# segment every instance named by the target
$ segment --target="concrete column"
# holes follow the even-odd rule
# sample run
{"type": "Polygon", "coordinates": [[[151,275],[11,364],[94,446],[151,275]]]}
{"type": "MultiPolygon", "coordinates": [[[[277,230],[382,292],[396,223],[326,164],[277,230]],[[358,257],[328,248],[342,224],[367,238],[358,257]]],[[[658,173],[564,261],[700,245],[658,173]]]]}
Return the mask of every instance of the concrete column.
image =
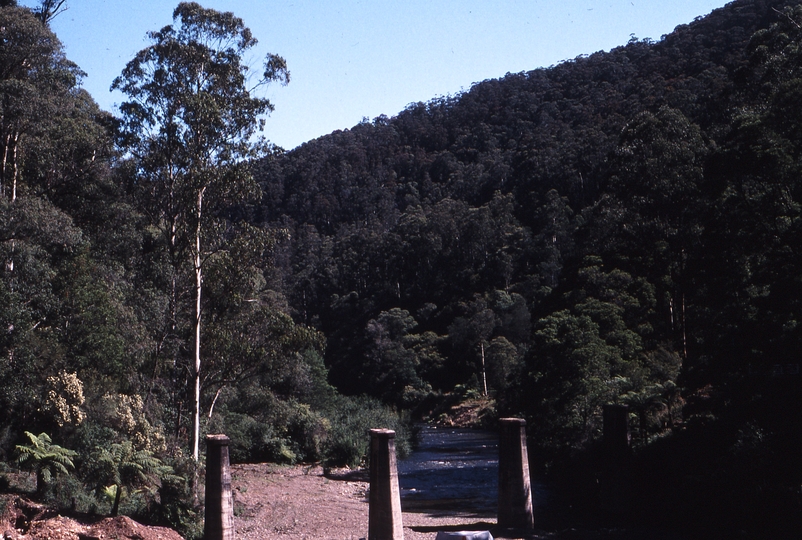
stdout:
{"type": "Polygon", "coordinates": [[[501,529],[534,530],[534,518],[526,439],[526,421],[518,418],[501,418],[500,422],[498,508],[498,525],[501,529]]]}
{"type": "Polygon", "coordinates": [[[619,460],[624,458],[630,453],[630,435],[628,413],[628,406],[624,405],[620,405],[609,404],[603,406],[603,446],[607,459],[612,460],[619,460]]]}
{"type": "Polygon", "coordinates": [[[403,531],[395,448],[395,431],[383,429],[371,429],[370,434],[370,483],[369,506],[369,527],[368,540],[403,540],[403,531]]]}
{"type": "Polygon", "coordinates": [[[205,439],[207,448],[205,498],[204,540],[232,540],[234,536],[233,513],[233,499],[231,487],[231,480],[229,454],[229,447],[230,439],[225,435],[207,435],[205,439]]]}
{"type": "Polygon", "coordinates": [[[628,407],[624,405],[610,405],[603,406],[603,460],[598,478],[599,485],[600,509],[611,517],[618,516],[625,517],[630,510],[632,505],[633,470],[631,464],[632,453],[630,444],[629,415],[628,407]]]}

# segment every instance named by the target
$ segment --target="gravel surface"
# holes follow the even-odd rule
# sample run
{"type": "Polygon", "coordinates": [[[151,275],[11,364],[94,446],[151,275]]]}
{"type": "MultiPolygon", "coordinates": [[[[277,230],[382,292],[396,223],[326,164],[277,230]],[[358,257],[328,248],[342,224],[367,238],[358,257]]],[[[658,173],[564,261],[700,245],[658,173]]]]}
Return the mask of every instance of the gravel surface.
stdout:
{"type": "MultiPolygon", "coordinates": [[[[238,539],[287,540],[323,539],[332,540],[358,540],[367,537],[368,525],[367,479],[364,474],[340,472],[327,479],[320,467],[282,466],[267,464],[232,465],[232,487],[234,499],[236,535],[238,539]]],[[[402,505],[405,540],[434,540],[438,530],[488,530],[495,525],[495,516],[464,514],[445,508],[441,510],[429,508],[425,511],[408,511],[402,505]]]]}

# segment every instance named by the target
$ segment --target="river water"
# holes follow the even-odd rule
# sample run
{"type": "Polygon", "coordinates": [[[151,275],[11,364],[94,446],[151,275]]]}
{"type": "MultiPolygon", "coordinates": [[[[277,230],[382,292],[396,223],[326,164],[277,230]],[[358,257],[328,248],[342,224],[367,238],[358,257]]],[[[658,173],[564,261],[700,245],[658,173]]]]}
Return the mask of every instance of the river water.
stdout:
{"type": "Polygon", "coordinates": [[[397,462],[402,508],[406,511],[449,511],[457,509],[480,516],[494,516],[497,510],[498,484],[498,434],[490,431],[422,426],[419,436],[418,444],[408,458],[397,462]]]}

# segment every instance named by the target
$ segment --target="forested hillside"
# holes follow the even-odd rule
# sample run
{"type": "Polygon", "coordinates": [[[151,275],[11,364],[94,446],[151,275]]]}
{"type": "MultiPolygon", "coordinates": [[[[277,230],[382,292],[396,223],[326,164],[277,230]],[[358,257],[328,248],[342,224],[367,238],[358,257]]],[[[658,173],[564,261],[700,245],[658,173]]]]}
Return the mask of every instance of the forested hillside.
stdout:
{"type": "Polygon", "coordinates": [[[795,2],[736,1],[655,41],[632,39],[628,44],[545,68],[478,83],[462,94],[411,105],[392,118],[380,117],[261,161],[258,176],[263,192],[259,221],[290,232],[277,254],[273,286],[283,290],[295,320],[317,328],[327,336],[326,362],[333,385],[350,395],[367,392],[397,406],[428,414],[440,392],[487,392],[496,398],[500,414],[526,416],[537,459],[551,465],[581,449],[592,449],[600,434],[603,403],[629,404],[634,443],[643,457],[660,460],[658,477],[688,516],[713,522],[712,500],[726,508],[740,498],[799,517],[800,394],[799,345],[800,276],[799,89],[802,9],[795,2]]]}
{"type": "MultiPolygon", "coordinates": [[[[360,463],[369,426],[405,428],[398,418],[432,418],[452,401],[485,394],[499,414],[526,417],[534,472],[554,483],[563,508],[591,509],[598,500],[594,477],[603,404],[628,404],[638,469],[637,515],[650,522],[712,532],[770,532],[780,538],[799,530],[802,440],[800,362],[802,295],[802,6],[787,0],[738,0],[655,41],[639,40],[552,66],[475,84],[462,94],[434,99],[283,151],[252,138],[259,117],[273,108],[267,99],[243,93],[240,58],[253,43],[241,20],[187,2],[178,5],[173,26],[148,35],[153,44],[138,54],[113,85],[128,96],[118,118],[98,108],[48,25],[55,2],[33,10],[0,0],[0,252],[0,409],[0,456],[9,472],[21,462],[40,472],[39,497],[85,512],[136,514],[194,531],[195,435],[223,431],[231,437],[234,461],[360,463]],[[201,75],[192,46],[208,54],[217,77],[201,93],[191,90],[201,75]],[[231,38],[229,49],[216,50],[211,28],[231,38]]],[[[290,73],[281,56],[267,55],[264,82],[286,84],[290,73]]]]}
{"type": "MultiPolygon", "coordinates": [[[[729,383],[749,372],[773,373],[775,364],[794,361],[795,336],[791,255],[796,221],[794,132],[795,20],[776,2],[735,2],[654,42],[635,40],[608,53],[600,52],[549,68],[479,83],[463,94],[412,105],[393,118],[380,117],[261,161],[258,178],[264,192],[257,220],[289,231],[289,239],[280,245],[271,284],[285,293],[295,320],[316,327],[327,336],[326,360],[335,386],[351,394],[367,390],[386,400],[409,404],[430,391],[449,391],[457,384],[477,384],[484,343],[492,390],[504,390],[509,384],[532,397],[545,381],[525,380],[539,372],[546,378],[556,375],[546,359],[578,354],[579,344],[566,341],[576,330],[590,349],[577,363],[575,376],[597,363],[601,391],[589,407],[682,376],[688,388],[729,383]],[[634,377],[646,357],[665,365],[652,374],[634,377]]],[[[592,436],[591,421],[579,440],[592,436]]],[[[509,402],[511,412],[524,404],[509,402]]]]}
{"type": "MultiPolygon", "coordinates": [[[[197,479],[202,472],[197,443],[205,433],[225,432],[230,438],[233,461],[359,463],[367,443],[364,430],[380,424],[398,428],[398,414],[369,397],[342,397],[329,385],[322,358],[326,338],[319,330],[292,319],[282,292],[271,288],[266,279],[275,247],[286,238],[286,232],[249,225],[240,209],[259,201],[259,188],[250,172],[250,161],[264,154],[264,145],[251,140],[260,116],[272,109],[270,101],[244,91],[241,57],[255,43],[246,26],[232,14],[206,10],[194,3],[180,3],[172,25],[147,35],[152,44],[135,56],[114,84],[128,96],[117,118],[100,109],[80,85],[83,72],[67,59],[48,23],[63,2],[44,1],[34,10],[0,1],[0,338],[0,489],[23,489],[13,479],[18,467],[35,472],[35,496],[68,511],[103,515],[122,513],[175,526],[190,538],[202,534],[197,479]],[[213,71],[214,77],[201,78],[203,69],[213,71]]],[[[290,76],[281,56],[268,55],[263,83],[286,82],[290,76]]]]}

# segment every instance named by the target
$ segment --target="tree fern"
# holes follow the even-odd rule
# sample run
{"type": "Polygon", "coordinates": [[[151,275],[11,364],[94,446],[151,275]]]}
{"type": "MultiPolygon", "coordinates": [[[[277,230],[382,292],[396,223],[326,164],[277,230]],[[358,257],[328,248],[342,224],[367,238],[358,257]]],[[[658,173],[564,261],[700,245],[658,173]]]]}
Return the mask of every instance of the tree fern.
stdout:
{"type": "Polygon", "coordinates": [[[112,511],[112,515],[117,515],[124,487],[147,487],[160,485],[161,478],[172,473],[171,467],[165,465],[148,450],[137,450],[129,440],[121,443],[111,444],[109,448],[97,448],[94,457],[96,464],[101,472],[99,480],[98,490],[102,490],[109,484],[116,486],[112,511]]]}
{"type": "Polygon", "coordinates": [[[51,443],[52,439],[44,432],[37,436],[30,432],[24,432],[30,443],[25,445],[17,445],[16,450],[18,454],[18,463],[21,468],[36,471],[36,495],[42,495],[47,484],[51,481],[53,477],[62,474],[68,474],[75,468],[71,458],[77,456],[76,452],[51,443]]]}

